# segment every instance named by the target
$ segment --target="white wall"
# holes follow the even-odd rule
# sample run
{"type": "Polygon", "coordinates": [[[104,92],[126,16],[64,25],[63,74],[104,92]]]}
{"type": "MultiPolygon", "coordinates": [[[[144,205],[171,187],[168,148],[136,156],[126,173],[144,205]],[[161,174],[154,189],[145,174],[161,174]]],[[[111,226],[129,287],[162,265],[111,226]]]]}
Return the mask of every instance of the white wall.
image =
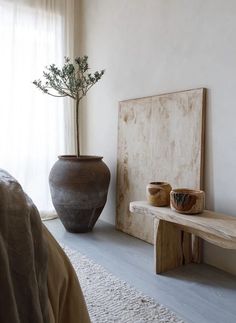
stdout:
{"type": "MultiPolygon", "coordinates": [[[[214,210],[236,215],[236,200],[235,196],[236,174],[236,132],[235,128],[236,112],[236,0],[81,0],[80,35],[82,35],[81,47],[81,54],[87,54],[93,69],[106,68],[105,77],[92,89],[84,103],[82,115],[83,123],[84,153],[99,154],[104,156],[104,160],[109,166],[112,173],[112,179],[108,202],[102,217],[113,224],[115,220],[115,190],[117,143],[118,101],[126,99],[146,96],[198,87],[206,87],[208,91],[206,130],[206,149],[205,188],[207,200],[207,207],[214,210]]],[[[205,260],[229,271],[236,273],[236,253],[206,244],[205,249],[205,260]]]]}

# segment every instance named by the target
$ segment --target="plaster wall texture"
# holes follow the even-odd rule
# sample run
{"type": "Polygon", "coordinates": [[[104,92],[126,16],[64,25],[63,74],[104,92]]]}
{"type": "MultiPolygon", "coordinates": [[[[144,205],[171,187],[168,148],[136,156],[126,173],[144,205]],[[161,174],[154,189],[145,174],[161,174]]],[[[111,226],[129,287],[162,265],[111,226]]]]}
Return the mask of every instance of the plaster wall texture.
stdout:
{"type": "MultiPolygon", "coordinates": [[[[236,2],[232,0],[125,0],[81,0],[80,7],[79,33],[80,43],[80,54],[87,54],[92,69],[106,68],[106,72],[103,78],[90,92],[83,103],[81,114],[83,143],[83,152],[89,154],[96,154],[104,156],[104,160],[108,165],[112,174],[112,179],[107,204],[102,215],[102,219],[111,223],[115,223],[116,185],[117,134],[118,122],[118,102],[126,99],[142,97],[182,90],[201,87],[207,87],[207,101],[205,159],[205,176],[206,208],[236,216],[235,188],[236,184],[236,133],[235,129],[236,109],[236,39],[235,35],[236,25],[236,2]]],[[[219,248],[215,246],[205,243],[204,254],[205,262],[236,274],[236,252],[219,248]]]]}

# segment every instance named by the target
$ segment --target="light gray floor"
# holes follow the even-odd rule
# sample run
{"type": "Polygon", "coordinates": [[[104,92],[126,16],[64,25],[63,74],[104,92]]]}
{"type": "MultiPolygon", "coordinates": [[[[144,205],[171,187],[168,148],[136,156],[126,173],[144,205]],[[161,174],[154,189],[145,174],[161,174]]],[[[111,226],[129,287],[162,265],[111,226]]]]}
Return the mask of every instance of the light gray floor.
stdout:
{"type": "Polygon", "coordinates": [[[236,323],[236,277],[217,269],[207,265],[199,265],[191,264],[169,272],[163,275],[155,275],[153,271],[153,246],[146,243],[140,240],[115,230],[113,226],[103,221],[98,221],[93,232],[84,234],[73,234],[66,232],[60,221],[57,219],[44,222],[48,228],[57,240],[71,248],[79,251],[91,259],[100,264],[110,272],[121,279],[126,281],[137,289],[152,297],[158,302],[166,306],[175,312],[187,322],[202,323],[236,323]]]}

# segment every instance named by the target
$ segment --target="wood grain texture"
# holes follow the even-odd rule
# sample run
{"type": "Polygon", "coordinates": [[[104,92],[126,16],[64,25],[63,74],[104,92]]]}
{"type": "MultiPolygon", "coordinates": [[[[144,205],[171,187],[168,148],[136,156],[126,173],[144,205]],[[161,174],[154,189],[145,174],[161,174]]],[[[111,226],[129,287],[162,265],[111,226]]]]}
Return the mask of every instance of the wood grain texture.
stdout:
{"type": "Polygon", "coordinates": [[[198,263],[198,264],[202,262],[202,257],[203,241],[202,239],[195,235],[192,235],[192,262],[194,263],[198,263]]]}
{"type": "MultiPolygon", "coordinates": [[[[148,217],[155,217],[159,219],[174,223],[180,228],[185,231],[196,235],[212,243],[224,248],[232,249],[236,249],[236,217],[214,212],[212,211],[206,210],[202,213],[198,215],[187,215],[178,213],[174,211],[167,207],[156,207],[150,206],[147,202],[143,201],[139,201],[135,202],[130,202],[130,211],[140,214],[144,214],[148,217]]],[[[197,242],[198,248],[199,246],[199,242],[197,242]]]]}
{"type": "Polygon", "coordinates": [[[154,181],[165,181],[170,183],[174,187],[181,187],[202,189],[203,171],[204,120],[205,118],[205,89],[191,90],[120,102],[119,111],[118,146],[117,179],[117,206],[116,227],[120,230],[153,244],[154,237],[153,234],[153,217],[148,216],[144,213],[140,214],[133,214],[129,212],[129,205],[130,201],[145,199],[145,188],[148,183],[154,181]]]}
{"type": "Polygon", "coordinates": [[[204,209],[205,205],[205,192],[201,190],[197,190],[185,189],[177,188],[179,189],[175,189],[170,192],[170,207],[177,212],[181,213],[190,214],[195,214],[202,213],[204,209]]]}
{"type": "Polygon", "coordinates": [[[149,204],[155,206],[169,206],[170,204],[170,193],[172,189],[172,188],[168,183],[158,182],[151,182],[153,183],[149,183],[146,188],[146,198],[149,204]]]}
{"type": "Polygon", "coordinates": [[[183,264],[182,236],[181,231],[177,228],[171,223],[163,220],[155,219],[159,223],[156,223],[157,230],[154,252],[155,252],[154,257],[156,273],[162,273],[180,266],[183,264]]]}
{"type": "Polygon", "coordinates": [[[182,242],[183,258],[183,264],[186,264],[184,265],[191,263],[193,259],[192,238],[192,234],[188,233],[189,232],[182,231],[182,242]]]}
{"type": "Polygon", "coordinates": [[[155,229],[154,234],[155,239],[154,248],[154,269],[157,274],[159,274],[192,262],[192,245],[191,243],[192,235],[181,230],[181,228],[170,222],[154,218],[154,225],[155,229]]]}

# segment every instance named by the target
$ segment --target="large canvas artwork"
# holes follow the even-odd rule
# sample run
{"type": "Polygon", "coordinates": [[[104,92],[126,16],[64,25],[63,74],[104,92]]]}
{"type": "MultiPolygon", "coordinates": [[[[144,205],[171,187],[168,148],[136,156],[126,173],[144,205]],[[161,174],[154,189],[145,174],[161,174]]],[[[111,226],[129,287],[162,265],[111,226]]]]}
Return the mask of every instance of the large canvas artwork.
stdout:
{"type": "Polygon", "coordinates": [[[173,188],[181,187],[192,188],[203,188],[203,157],[204,135],[205,103],[205,89],[202,88],[172,93],[148,97],[128,100],[120,102],[119,109],[118,146],[117,191],[117,203],[116,226],[118,229],[153,244],[153,217],[129,213],[129,202],[146,199],[145,192],[146,185],[152,181],[166,181],[170,183],[173,188]]]}

